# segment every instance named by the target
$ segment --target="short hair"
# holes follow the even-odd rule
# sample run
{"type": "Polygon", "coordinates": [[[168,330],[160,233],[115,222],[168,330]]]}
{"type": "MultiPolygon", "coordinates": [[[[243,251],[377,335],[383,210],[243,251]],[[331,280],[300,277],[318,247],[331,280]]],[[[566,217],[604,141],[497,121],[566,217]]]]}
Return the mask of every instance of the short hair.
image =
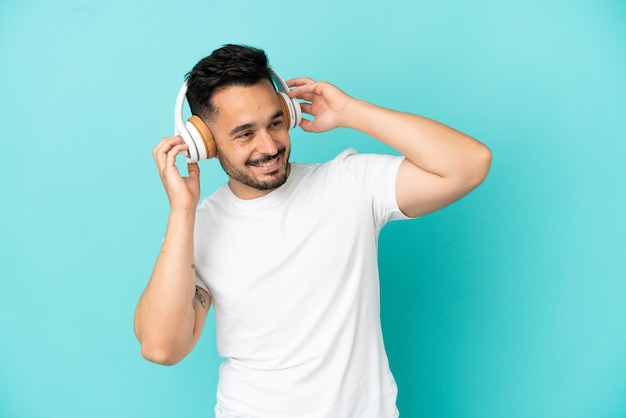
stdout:
{"type": "Polygon", "coordinates": [[[272,82],[267,57],[264,51],[250,46],[227,44],[213,52],[208,56],[199,61],[186,76],[187,86],[187,98],[192,114],[200,116],[203,120],[210,120],[216,115],[217,110],[212,100],[215,93],[222,89],[233,86],[241,86],[248,87],[256,84],[263,80],[272,82]]]}

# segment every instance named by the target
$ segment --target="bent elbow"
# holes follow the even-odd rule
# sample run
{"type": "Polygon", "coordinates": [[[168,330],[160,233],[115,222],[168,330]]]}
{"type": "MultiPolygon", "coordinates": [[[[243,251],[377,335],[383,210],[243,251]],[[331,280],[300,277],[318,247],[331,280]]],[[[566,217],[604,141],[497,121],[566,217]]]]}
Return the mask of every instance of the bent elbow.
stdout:
{"type": "Polygon", "coordinates": [[[490,149],[484,144],[480,144],[480,146],[473,157],[473,161],[472,168],[469,178],[471,179],[471,187],[472,189],[480,185],[484,181],[487,176],[491,166],[492,158],[492,153],[490,149]]]}
{"type": "Polygon", "coordinates": [[[162,345],[157,344],[141,343],[141,354],[145,360],[158,364],[168,366],[174,365],[181,361],[186,355],[182,355],[177,351],[162,345]]]}

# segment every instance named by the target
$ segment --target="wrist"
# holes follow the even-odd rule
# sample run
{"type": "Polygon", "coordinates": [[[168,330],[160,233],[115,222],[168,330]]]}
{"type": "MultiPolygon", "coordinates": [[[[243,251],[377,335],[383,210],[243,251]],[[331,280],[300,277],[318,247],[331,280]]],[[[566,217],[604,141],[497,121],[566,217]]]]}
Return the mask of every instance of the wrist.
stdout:
{"type": "Polygon", "coordinates": [[[191,221],[195,220],[196,206],[171,206],[169,216],[170,219],[183,220],[191,220],[191,221]]]}
{"type": "Polygon", "coordinates": [[[372,106],[368,102],[358,99],[351,99],[348,103],[344,109],[342,113],[340,122],[340,126],[351,129],[361,130],[363,123],[367,120],[367,116],[368,106],[372,106]]]}

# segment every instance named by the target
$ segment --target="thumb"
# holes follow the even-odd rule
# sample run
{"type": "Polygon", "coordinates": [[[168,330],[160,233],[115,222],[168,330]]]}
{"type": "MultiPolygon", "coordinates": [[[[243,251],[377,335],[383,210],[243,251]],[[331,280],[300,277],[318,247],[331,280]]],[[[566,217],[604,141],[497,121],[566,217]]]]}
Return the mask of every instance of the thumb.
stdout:
{"type": "Polygon", "coordinates": [[[304,131],[309,132],[316,132],[315,128],[314,127],[314,123],[308,119],[302,118],[301,121],[300,126],[304,131]]]}
{"type": "Polygon", "coordinates": [[[188,163],[188,165],[187,167],[189,176],[199,177],[200,169],[198,163],[188,163]]]}

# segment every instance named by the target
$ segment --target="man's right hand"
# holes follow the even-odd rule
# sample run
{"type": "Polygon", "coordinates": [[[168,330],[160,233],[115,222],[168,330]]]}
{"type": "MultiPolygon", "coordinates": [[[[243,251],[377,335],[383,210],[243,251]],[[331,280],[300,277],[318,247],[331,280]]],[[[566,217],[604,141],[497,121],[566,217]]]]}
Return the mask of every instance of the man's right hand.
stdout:
{"type": "Polygon", "coordinates": [[[180,136],[171,136],[163,138],[155,148],[152,153],[169,200],[171,209],[191,209],[195,211],[200,195],[200,182],[199,178],[200,171],[197,163],[188,163],[188,177],[182,177],[175,163],[177,155],[182,152],[188,150],[188,145],[185,144],[180,136]]]}

